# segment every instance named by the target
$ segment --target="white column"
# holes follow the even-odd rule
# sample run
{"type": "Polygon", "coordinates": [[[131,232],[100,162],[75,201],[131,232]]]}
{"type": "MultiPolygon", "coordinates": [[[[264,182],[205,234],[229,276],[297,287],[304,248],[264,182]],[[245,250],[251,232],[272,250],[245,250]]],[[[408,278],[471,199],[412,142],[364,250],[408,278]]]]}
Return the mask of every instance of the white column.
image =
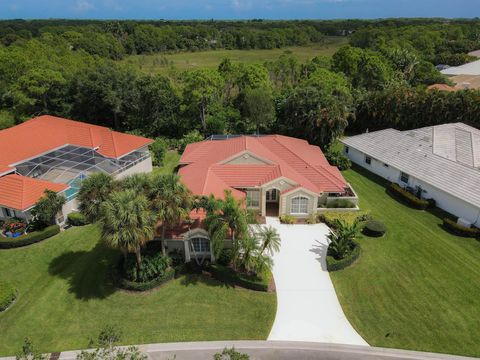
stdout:
{"type": "Polygon", "coordinates": [[[184,240],[184,247],[185,257],[185,261],[186,263],[191,261],[189,245],[189,240],[184,240]]]}

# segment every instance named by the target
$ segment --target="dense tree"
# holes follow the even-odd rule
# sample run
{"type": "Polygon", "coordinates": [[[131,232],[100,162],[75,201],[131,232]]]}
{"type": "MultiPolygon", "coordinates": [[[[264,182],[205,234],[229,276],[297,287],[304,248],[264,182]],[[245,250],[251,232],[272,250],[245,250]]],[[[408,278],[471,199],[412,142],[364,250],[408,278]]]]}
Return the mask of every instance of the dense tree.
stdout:
{"type": "Polygon", "coordinates": [[[66,201],[66,198],[62,195],[50,190],[45,190],[44,195],[36,202],[35,206],[32,210],[32,216],[34,220],[35,226],[39,228],[43,228],[47,226],[55,224],[57,214],[62,210],[62,208],[66,201]]]}
{"type": "Polygon", "coordinates": [[[115,185],[112,177],[103,173],[96,173],[91,175],[83,181],[80,189],[77,195],[77,200],[79,203],[79,210],[85,215],[89,222],[95,222],[101,219],[101,205],[107,200],[115,185]]]}
{"type": "Polygon", "coordinates": [[[275,119],[275,110],[271,92],[267,89],[259,87],[261,88],[248,88],[245,92],[242,112],[245,119],[244,123],[246,129],[242,132],[249,133],[255,130],[255,133],[259,134],[261,130],[266,133],[273,124],[275,119]]]}

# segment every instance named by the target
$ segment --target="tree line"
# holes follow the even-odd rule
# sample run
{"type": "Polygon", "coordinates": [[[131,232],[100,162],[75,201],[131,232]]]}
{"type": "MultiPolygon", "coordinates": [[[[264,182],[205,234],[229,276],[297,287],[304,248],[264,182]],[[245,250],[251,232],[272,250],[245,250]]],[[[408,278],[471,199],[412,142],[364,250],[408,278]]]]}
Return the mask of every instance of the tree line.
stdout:
{"type": "MultiPolygon", "coordinates": [[[[204,136],[216,134],[278,133],[303,138],[325,149],[345,131],[352,133],[389,127],[394,127],[403,129],[455,121],[462,121],[480,128],[480,120],[477,116],[480,102],[479,92],[471,90],[454,93],[430,92],[425,89],[428,84],[450,82],[434,66],[434,56],[445,41],[463,41],[467,38],[474,42],[477,22],[468,23],[436,24],[407,24],[403,32],[387,24],[375,28],[367,27],[357,30],[350,38],[351,44],[341,48],[331,57],[317,56],[301,64],[293,54],[286,52],[277,59],[263,64],[244,64],[225,59],[215,69],[197,69],[180,72],[173,69],[166,75],[145,74],[133,66],[112,60],[108,54],[95,55],[84,49],[75,48],[63,31],[43,30],[34,37],[0,46],[0,128],[12,125],[11,118],[17,123],[40,114],[51,114],[84,121],[155,138],[199,138],[195,134],[186,136],[195,130],[204,136]],[[444,39],[437,42],[424,41],[436,49],[430,53],[419,47],[411,29],[429,28],[429,37],[444,39]],[[361,42],[365,34],[377,33],[374,42],[361,42]]],[[[240,22],[242,28],[252,23],[252,31],[274,28],[284,29],[284,22],[262,22],[240,22]]],[[[93,22],[77,26],[105,26],[111,22],[93,22]]],[[[214,22],[214,28],[231,26],[230,22],[214,22]]],[[[174,25],[167,23],[157,28],[165,30],[174,25]]],[[[207,24],[200,23],[198,31],[207,24]]]]}

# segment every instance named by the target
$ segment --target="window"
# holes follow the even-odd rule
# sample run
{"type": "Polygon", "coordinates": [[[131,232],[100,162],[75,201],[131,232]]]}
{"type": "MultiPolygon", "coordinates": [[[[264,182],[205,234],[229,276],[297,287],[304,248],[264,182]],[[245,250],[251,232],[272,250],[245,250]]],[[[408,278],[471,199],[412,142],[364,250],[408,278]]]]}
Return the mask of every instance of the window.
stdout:
{"type": "Polygon", "coordinates": [[[191,241],[193,248],[194,252],[198,253],[209,252],[210,252],[210,244],[208,239],[204,238],[192,238],[191,241]]]}
{"type": "Polygon", "coordinates": [[[389,167],[389,165],[385,163],[382,165],[387,168],[389,167]]]}
{"type": "Polygon", "coordinates": [[[259,207],[259,202],[260,194],[259,190],[248,190],[246,191],[247,199],[247,207],[259,207]]]}
{"type": "Polygon", "coordinates": [[[403,172],[401,172],[400,180],[404,183],[408,184],[409,180],[409,175],[403,172]]]}
{"type": "Polygon", "coordinates": [[[345,153],[348,154],[349,152],[349,147],[347,146],[345,146],[345,153]]]}
{"type": "Polygon", "coordinates": [[[371,164],[371,160],[372,160],[370,156],[365,156],[365,163],[369,165],[371,164]]]}
{"type": "Polygon", "coordinates": [[[14,210],[12,210],[8,208],[4,208],[6,216],[9,217],[15,217],[15,213],[14,210]]]}
{"type": "Polygon", "coordinates": [[[294,214],[308,214],[308,198],[304,197],[297,197],[292,199],[291,204],[291,213],[294,214]]]}
{"type": "Polygon", "coordinates": [[[266,192],[266,201],[277,201],[278,195],[278,190],[276,189],[271,189],[266,192]]]}

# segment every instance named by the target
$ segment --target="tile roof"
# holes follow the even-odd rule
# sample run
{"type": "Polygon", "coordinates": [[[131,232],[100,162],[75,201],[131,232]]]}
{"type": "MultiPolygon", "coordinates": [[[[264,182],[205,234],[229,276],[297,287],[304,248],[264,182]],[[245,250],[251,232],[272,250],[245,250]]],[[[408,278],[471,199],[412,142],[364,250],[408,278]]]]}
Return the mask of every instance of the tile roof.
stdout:
{"type": "Polygon", "coordinates": [[[441,71],[442,74],[447,75],[480,75],[480,60],[477,60],[463,65],[451,67],[445,69],[441,71]]]}
{"type": "Polygon", "coordinates": [[[117,132],[104,127],[47,115],[43,115],[25,122],[19,125],[0,131],[0,174],[6,172],[9,167],[13,169],[13,164],[35,157],[49,151],[69,144],[79,146],[91,148],[98,148],[98,153],[111,158],[119,158],[151,143],[152,140],[137,136],[117,132]]]}
{"type": "Polygon", "coordinates": [[[319,147],[310,145],[307,141],[290,137],[274,135],[260,137],[244,136],[222,140],[208,140],[188,145],[185,150],[180,160],[180,164],[184,165],[179,171],[183,181],[191,190],[193,194],[223,196],[223,189],[231,189],[236,197],[241,198],[245,197],[244,193],[235,189],[260,186],[278,178],[283,177],[291,180],[297,185],[316,193],[327,192],[342,192],[347,185],[338,169],[329,164],[319,147]],[[228,164],[227,162],[246,153],[250,154],[259,161],[254,164],[228,164]]]}
{"type": "Polygon", "coordinates": [[[68,184],[54,183],[46,181],[13,174],[10,174],[0,177],[0,205],[6,207],[22,211],[29,209],[43,196],[45,190],[48,189],[57,192],[63,191],[69,188],[68,184]]]}
{"type": "Polygon", "coordinates": [[[480,207],[480,130],[461,123],[446,124],[405,131],[390,129],[372,132],[342,139],[343,143],[393,167],[429,184],[475,206],[480,207]]]}

